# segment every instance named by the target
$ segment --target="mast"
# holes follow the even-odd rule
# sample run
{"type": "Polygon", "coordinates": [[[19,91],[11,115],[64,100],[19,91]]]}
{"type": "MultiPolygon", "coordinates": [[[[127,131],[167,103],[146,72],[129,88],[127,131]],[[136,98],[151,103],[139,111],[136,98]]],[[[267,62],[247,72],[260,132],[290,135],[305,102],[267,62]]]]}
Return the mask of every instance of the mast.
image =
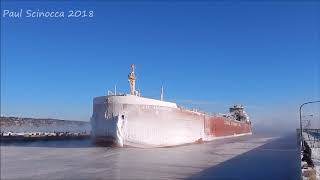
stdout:
{"type": "Polygon", "coordinates": [[[135,70],[135,66],[133,63],[131,66],[131,71],[128,76],[128,80],[130,85],[130,94],[132,95],[136,95],[135,83],[136,79],[135,70]]]}
{"type": "Polygon", "coordinates": [[[163,87],[162,85],[161,90],[160,100],[163,101],[163,87]]]}

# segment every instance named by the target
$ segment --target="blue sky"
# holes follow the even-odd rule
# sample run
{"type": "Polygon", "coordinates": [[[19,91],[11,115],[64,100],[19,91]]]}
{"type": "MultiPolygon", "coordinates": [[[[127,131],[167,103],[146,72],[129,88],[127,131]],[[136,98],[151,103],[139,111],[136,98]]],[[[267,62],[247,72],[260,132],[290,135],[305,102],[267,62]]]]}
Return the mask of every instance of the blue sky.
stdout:
{"type": "MultiPolygon", "coordinates": [[[[55,18],[1,18],[1,115],[47,117],[88,121],[92,112],[92,97],[104,95],[116,84],[120,92],[129,92],[127,79],[130,63],[136,63],[138,78],[137,84],[143,96],[159,98],[160,88],[164,86],[166,99],[187,106],[199,108],[207,111],[226,112],[228,106],[234,103],[244,103],[255,119],[275,118],[274,111],[277,118],[286,117],[295,118],[298,105],[305,101],[319,99],[320,95],[320,4],[313,1],[306,2],[292,1],[255,3],[251,1],[227,3],[223,1],[216,3],[186,1],[182,2],[166,3],[146,1],[134,2],[101,2],[87,3],[83,1],[78,3],[74,1],[61,3],[53,1],[45,3],[37,2],[23,3],[19,1],[9,2],[1,2],[1,9],[17,10],[21,9],[65,11],[72,9],[94,10],[94,18],[63,19],[55,18]]],[[[319,106],[312,110],[319,111],[319,106]]]]}

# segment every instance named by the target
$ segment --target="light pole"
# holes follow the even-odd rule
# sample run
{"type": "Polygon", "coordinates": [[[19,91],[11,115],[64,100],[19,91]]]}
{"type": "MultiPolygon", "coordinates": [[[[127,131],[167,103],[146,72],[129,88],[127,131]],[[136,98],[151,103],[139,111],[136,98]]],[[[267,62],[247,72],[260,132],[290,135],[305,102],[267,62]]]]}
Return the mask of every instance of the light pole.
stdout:
{"type": "Polygon", "coordinates": [[[306,102],[301,105],[300,108],[300,140],[302,144],[301,143],[302,147],[301,145],[301,151],[305,150],[304,149],[303,135],[302,124],[302,107],[307,104],[316,103],[320,103],[320,101],[309,101],[311,102],[306,102]]]}

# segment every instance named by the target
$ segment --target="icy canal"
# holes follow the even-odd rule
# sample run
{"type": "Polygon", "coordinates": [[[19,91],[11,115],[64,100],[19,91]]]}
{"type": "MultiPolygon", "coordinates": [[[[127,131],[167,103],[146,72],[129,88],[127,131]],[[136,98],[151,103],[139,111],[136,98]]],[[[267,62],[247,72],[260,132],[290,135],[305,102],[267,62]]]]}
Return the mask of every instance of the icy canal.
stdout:
{"type": "Polygon", "coordinates": [[[140,149],[134,148],[115,148],[95,147],[91,145],[89,141],[55,142],[39,142],[28,144],[14,144],[1,146],[1,179],[190,179],[291,179],[299,179],[299,166],[300,164],[296,140],[296,135],[292,135],[281,137],[250,136],[219,140],[210,143],[189,145],[169,148],[140,149]]]}

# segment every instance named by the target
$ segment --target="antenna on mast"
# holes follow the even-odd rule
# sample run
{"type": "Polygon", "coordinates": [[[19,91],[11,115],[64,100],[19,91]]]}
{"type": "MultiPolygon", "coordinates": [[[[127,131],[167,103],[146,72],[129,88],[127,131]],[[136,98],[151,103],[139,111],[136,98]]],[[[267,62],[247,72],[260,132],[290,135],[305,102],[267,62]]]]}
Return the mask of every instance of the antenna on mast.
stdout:
{"type": "Polygon", "coordinates": [[[163,101],[163,85],[161,88],[160,100],[163,101]]]}

